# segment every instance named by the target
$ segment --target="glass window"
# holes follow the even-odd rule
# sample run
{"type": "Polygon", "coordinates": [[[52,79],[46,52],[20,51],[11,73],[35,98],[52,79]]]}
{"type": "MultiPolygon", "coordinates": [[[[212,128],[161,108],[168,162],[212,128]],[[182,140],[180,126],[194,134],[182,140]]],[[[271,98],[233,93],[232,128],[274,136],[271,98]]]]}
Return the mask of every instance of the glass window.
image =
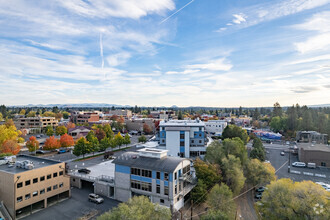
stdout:
{"type": "Polygon", "coordinates": [[[160,179],[160,172],[157,172],[156,178],[159,179],[160,179]]]}
{"type": "Polygon", "coordinates": [[[21,182],[19,183],[17,183],[17,188],[19,188],[23,187],[23,183],[21,182]]]}
{"type": "Polygon", "coordinates": [[[175,185],[175,194],[177,194],[177,185],[175,185]]]}
{"type": "Polygon", "coordinates": [[[51,174],[49,174],[48,176],[47,174],[47,179],[51,179],[51,174]]]}
{"type": "Polygon", "coordinates": [[[169,195],[169,190],[167,186],[165,186],[164,189],[164,195],[169,195]]]}
{"type": "Polygon", "coordinates": [[[53,186],[53,190],[57,189],[58,187],[57,183],[56,185],[53,186]]]}
{"type": "Polygon", "coordinates": [[[157,184],[156,189],[156,193],[160,194],[160,186],[161,185],[157,184]]]}
{"type": "Polygon", "coordinates": [[[58,173],[56,171],[54,174],[53,172],[53,176],[54,178],[58,176],[58,173]]]}
{"type": "Polygon", "coordinates": [[[59,176],[62,176],[63,175],[63,171],[60,171],[59,174],[59,176]]]}
{"type": "Polygon", "coordinates": [[[180,134],[180,139],[185,139],[185,137],[184,133],[182,134],[180,134]]]}
{"type": "Polygon", "coordinates": [[[180,146],[185,146],[184,141],[180,141],[180,146]]]}
{"type": "Polygon", "coordinates": [[[38,178],[34,178],[33,181],[34,184],[38,182],[38,178]]]}
{"type": "Polygon", "coordinates": [[[174,173],[175,180],[177,180],[177,172],[174,173]]]}
{"type": "Polygon", "coordinates": [[[43,177],[40,177],[40,181],[44,181],[45,180],[45,176],[41,176],[43,177]]]}
{"type": "Polygon", "coordinates": [[[28,180],[26,181],[25,182],[25,186],[27,186],[31,184],[31,182],[32,181],[28,180]]]}
{"type": "Polygon", "coordinates": [[[25,200],[27,200],[31,198],[31,194],[30,193],[25,195],[25,200]]]}
{"type": "Polygon", "coordinates": [[[164,173],[164,180],[168,181],[169,178],[168,175],[169,177],[168,173],[164,173]]]}
{"type": "Polygon", "coordinates": [[[47,192],[51,191],[51,187],[47,187],[47,192]]]}
{"type": "Polygon", "coordinates": [[[199,140],[200,145],[202,142],[202,140],[199,140]]]}
{"type": "Polygon", "coordinates": [[[40,195],[45,193],[45,189],[41,189],[43,190],[40,190],[40,195]]]}
{"type": "Polygon", "coordinates": [[[23,200],[22,196],[18,197],[17,198],[17,203],[23,201],[23,200]]]}
{"type": "Polygon", "coordinates": [[[164,199],[160,199],[160,203],[164,203],[164,199]]]}
{"type": "Polygon", "coordinates": [[[32,193],[33,197],[37,196],[38,195],[38,191],[36,191],[32,193]]]}
{"type": "Polygon", "coordinates": [[[60,183],[59,186],[59,188],[62,188],[63,187],[63,183],[60,183]]]}

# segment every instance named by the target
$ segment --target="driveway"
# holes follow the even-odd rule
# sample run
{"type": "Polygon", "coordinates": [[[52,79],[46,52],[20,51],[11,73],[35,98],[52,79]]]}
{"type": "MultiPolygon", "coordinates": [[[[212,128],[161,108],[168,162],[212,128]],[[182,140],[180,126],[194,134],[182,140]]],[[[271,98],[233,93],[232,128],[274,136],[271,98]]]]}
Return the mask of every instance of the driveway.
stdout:
{"type": "Polygon", "coordinates": [[[26,220],[74,220],[92,213],[94,217],[89,219],[94,219],[101,214],[117,206],[119,202],[115,200],[103,197],[104,199],[104,203],[100,204],[93,203],[88,201],[88,194],[91,193],[89,189],[82,189],[72,188],[71,193],[72,197],[71,198],[33,214],[21,219],[26,220]]]}

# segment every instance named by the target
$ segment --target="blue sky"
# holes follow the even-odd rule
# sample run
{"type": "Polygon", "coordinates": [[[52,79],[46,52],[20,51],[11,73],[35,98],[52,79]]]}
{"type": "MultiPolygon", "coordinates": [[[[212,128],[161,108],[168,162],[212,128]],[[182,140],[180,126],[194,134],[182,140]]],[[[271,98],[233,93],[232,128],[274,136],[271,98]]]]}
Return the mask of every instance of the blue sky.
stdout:
{"type": "Polygon", "coordinates": [[[117,0],[15,1],[0,0],[0,104],[12,105],[21,104],[80,103],[103,103],[152,106],[193,106],[238,107],[270,106],[277,101],[282,105],[303,104],[324,104],[330,102],[330,0],[274,0],[270,1],[224,0],[117,0]]]}

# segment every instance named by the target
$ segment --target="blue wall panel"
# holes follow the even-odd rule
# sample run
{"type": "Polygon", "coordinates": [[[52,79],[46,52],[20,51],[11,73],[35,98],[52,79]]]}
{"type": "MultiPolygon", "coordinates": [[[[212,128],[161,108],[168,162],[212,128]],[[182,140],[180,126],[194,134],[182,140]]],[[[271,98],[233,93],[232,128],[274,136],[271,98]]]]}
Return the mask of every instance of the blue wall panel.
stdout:
{"type": "Polygon", "coordinates": [[[130,174],[130,167],[119,165],[116,164],[115,167],[115,171],[118,172],[129,174],[130,174]]]}

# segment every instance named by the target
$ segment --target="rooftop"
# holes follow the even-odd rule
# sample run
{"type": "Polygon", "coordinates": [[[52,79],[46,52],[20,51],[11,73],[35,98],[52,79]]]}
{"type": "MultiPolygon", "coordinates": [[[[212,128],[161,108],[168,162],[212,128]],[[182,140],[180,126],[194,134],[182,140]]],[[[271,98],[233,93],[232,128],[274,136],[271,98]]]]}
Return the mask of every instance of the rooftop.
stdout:
{"type": "MultiPolygon", "coordinates": [[[[27,161],[27,160],[33,163],[34,167],[32,170],[45,167],[56,164],[63,163],[61,162],[60,162],[48,159],[31,156],[25,155],[19,155],[17,156],[16,157],[16,162],[20,162],[27,161]]],[[[29,171],[28,169],[20,168],[16,167],[15,163],[14,166],[11,167],[7,164],[2,164],[4,165],[0,165],[0,173],[1,171],[14,174],[23,172],[28,171],[29,171]]]]}
{"type": "Polygon", "coordinates": [[[191,126],[189,127],[196,126],[205,126],[205,123],[201,121],[198,119],[194,120],[173,120],[165,121],[161,121],[159,125],[162,126],[174,126],[172,127],[179,126],[181,127],[186,126],[191,126]]]}
{"type": "MultiPolygon", "coordinates": [[[[161,158],[155,158],[140,156],[140,154],[136,152],[127,152],[118,157],[112,162],[116,164],[116,165],[120,165],[145,169],[161,171],[166,172],[173,172],[176,168],[182,161],[187,160],[189,160],[185,158],[173,157],[166,156],[161,158]]],[[[152,149],[155,150],[157,149],[152,149]]]]}
{"type": "Polygon", "coordinates": [[[301,148],[302,148],[306,151],[319,151],[330,152],[330,146],[328,145],[323,144],[307,143],[298,143],[298,147],[301,148]]]}

